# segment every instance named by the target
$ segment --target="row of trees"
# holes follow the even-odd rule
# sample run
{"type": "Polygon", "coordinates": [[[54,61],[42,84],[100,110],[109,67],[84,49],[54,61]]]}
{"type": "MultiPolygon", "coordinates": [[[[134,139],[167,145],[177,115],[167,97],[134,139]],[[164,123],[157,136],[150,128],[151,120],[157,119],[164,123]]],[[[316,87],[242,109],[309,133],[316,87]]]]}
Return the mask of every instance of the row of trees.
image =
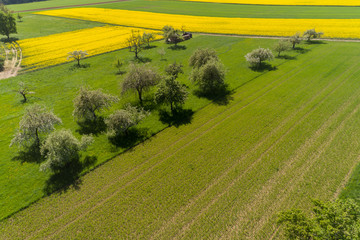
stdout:
{"type": "MultiPolygon", "coordinates": [[[[251,65],[249,66],[256,68],[260,68],[262,65],[264,61],[270,61],[275,58],[271,50],[267,48],[268,49],[262,48],[258,48],[247,54],[245,56],[246,61],[251,65]]],[[[280,57],[281,53],[290,50],[292,45],[293,50],[295,48],[296,44],[300,44],[302,39],[300,35],[300,33],[297,33],[288,39],[284,39],[280,40],[275,44],[274,49],[276,53],[277,51],[278,57],[280,57]]],[[[316,32],[315,29],[310,29],[306,31],[305,31],[303,35],[307,40],[309,42],[314,38],[318,38],[322,36],[324,34],[321,32],[316,32]]]]}
{"type": "MultiPolygon", "coordinates": [[[[129,51],[134,53],[135,54],[135,58],[139,58],[138,55],[144,48],[150,48],[150,42],[155,40],[157,36],[153,33],[149,32],[145,32],[141,35],[139,30],[132,30],[131,34],[130,35],[126,40],[126,45],[129,49],[129,51]]],[[[177,45],[180,42],[184,40],[183,36],[181,35],[184,33],[184,29],[182,30],[176,29],[171,26],[167,25],[162,28],[162,32],[161,34],[165,40],[165,43],[177,45]]]]}
{"type": "Polygon", "coordinates": [[[62,124],[62,120],[51,111],[48,110],[43,106],[35,104],[26,108],[25,113],[20,122],[17,132],[11,142],[10,146],[17,145],[21,148],[39,151],[45,160],[40,166],[40,170],[44,171],[47,170],[51,170],[55,172],[61,171],[65,167],[73,160],[79,156],[79,152],[86,149],[92,142],[93,140],[91,136],[83,136],[80,141],[74,137],[70,130],[66,129],[62,129],[54,131],[56,125],[62,124]]]}

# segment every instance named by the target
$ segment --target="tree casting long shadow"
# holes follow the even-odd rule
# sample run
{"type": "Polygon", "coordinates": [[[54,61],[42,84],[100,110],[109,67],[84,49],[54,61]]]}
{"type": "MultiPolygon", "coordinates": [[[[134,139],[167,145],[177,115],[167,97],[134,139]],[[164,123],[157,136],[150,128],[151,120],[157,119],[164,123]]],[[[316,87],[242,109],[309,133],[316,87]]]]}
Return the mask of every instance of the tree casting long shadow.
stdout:
{"type": "Polygon", "coordinates": [[[190,124],[193,118],[194,111],[191,109],[177,109],[170,113],[164,110],[160,110],[159,112],[160,120],[161,122],[170,125],[168,126],[172,126],[179,127],[180,125],[189,124],[190,124]]]}
{"type": "Polygon", "coordinates": [[[39,146],[35,143],[32,144],[32,145],[24,149],[20,150],[16,156],[11,159],[14,161],[19,161],[22,163],[26,163],[24,162],[31,163],[40,163],[44,161],[44,159],[42,155],[41,154],[39,146]]]}
{"type": "Polygon", "coordinates": [[[265,62],[261,63],[261,65],[250,66],[250,69],[257,72],[272,71],[277,70],[277,67],[265,62]]]}
{"type": "Polygon", "coordinates": [[[88,134],[92,134],[97,135],[105,131],[106,129],[106,125],[103,117],[98,117],[97,119],[93,121],[89,120],[81,121],[77,122],[80,128],[80,129],[75,130],[81,135],[88,134]]]}
{"type": "Polygon", "coordinates": [[[126,149],[132,147],[148,138],[148,128],[130,128],[126,134],[123,134],[112,137],[109,137],[109,141],[114,145],[117,147],[125,148],[126,149]]]}
{"type": "Polygon", "coordinates": [[[93,156],[86,156],[81,163],[79,156],[74,156],[74,159],[61,169],[58,171],[52,174],[46,182],[43,190],[45,194],[49,195],[50,194],[58,190],[61,193],[66,192],[71,186],[75,189],[79,189],[82,182],[80,175],[83,170],[95,165],[96,161],[97,161],[97,157],[93,156]]]}
{"type": "Polygon", "coordinates": [[[225,105],[229,104],[230,101],[234,99],[233,98],[231,95],[235,92],[233,90],[229,90],[229,86],[225,85],[224,86],[215,90],[211,91],[205,91],[198,89],[194,91],[194,93],[197,97],[202,98],[206,98],[210,100],[214,103],[220,105],[225,105]]]}

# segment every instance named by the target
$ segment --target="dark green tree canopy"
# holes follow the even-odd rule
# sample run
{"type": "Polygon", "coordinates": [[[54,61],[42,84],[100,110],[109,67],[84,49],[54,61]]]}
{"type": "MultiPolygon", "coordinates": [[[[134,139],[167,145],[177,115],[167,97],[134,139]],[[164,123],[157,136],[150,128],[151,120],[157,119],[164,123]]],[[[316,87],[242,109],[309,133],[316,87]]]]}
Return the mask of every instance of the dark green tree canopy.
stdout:
{"type": "Polygon", "coordinates": [[[177,78],[179,74],[183,74],[183,66],[180,62],[180,64],[178,64],[175,62],[169,65],[165,68],[165,73],[171,77],[171,78],[175,79],[177,78]]]}
{"type": "Polygon", "coordinates": [[[107,118],[105,120],[108,129],[107,134],[108,136],[113,137],[123,134],[127,135],[129,128],[130,128],[136,125],[147,116],[150,114],[150,113],[141,108],[136,107],[129,104],[127,104],[124,109],[118,110],[117,110],[107,118]]]}
{"type": "Polygon", "coordinates": [[[225,85],[225,68],[223,64],[219,61],[214,58],[212,58],[199,68],[194,68],[191,74],[190,78],[195,84],[199,86],[201,90],[205,93],[214,93],[221,89],[224,89],[225,85]]]}
{"type": "Polygon", "coordinates": [[[0,11],[0,34],[3,35],[7,36],[7,39],[10,39],[10,34],[16,34],[17,32],[16,24],[16,20],[12,13],[10,12],[6,12],[0,11]]]}
{"type": "Polygon", "coordinates": [[[156,93],[155,94],[155,102],[159,104],[170,104],[171,111],[173,112],[175,108],[176,108],[184,104],[186,99],[187,99],[188,93],[186,86],[185,86],[181,84],[173,78],[168,78],[160,84],[158,89],[156,93]]]}
{"type": "Polygon", "coordinates": [[[81,141],[74,137],[70,130],[66,129],[60,129],[62,130],[55,131],[50,134],[49,135],[44,143],[41,148],[41,152],[45,157],[46,161],[40,165],[40,171],[50,170],[54,172],[61,171],[69,163],[73,161],[78,161],[79,157],[79,152],[85,150],[93,142],[93,138],[90,136],[83,136],[81,141]]]}
{"type": "Polygon", "coordinates": [[[296,209],[286,211],[279,213],[278,223],[283,226],[285,236],[291,240],[326,240],[330,239],[335,240],[349,240],[360,239],[360,207],[354,200],[350,199],[338,200],[328,202],[324,202],[319,200],[313,200],[314,207],[312,216],[308,217],[302,210],[296,209]]]}

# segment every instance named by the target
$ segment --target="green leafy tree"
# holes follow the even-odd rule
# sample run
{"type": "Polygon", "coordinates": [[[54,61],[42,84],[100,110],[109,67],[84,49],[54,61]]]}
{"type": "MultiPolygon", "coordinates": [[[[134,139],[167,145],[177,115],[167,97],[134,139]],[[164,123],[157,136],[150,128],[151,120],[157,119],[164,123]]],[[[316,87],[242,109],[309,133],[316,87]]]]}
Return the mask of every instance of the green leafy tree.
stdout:
{"type": "Polygon", "coordinates": [[[128,129],[136,125],[147,116],[150,114],[150,113],[141,108],[136,107],[129,104],[125,105],[125,109],[117,110],[107,118],[105,120],[106,125],[108,130],[107,135],[111,137],[113,137],[118,136],[123,134],[128,135],[128,129]]]}
{"type": "Polygon", "coordinates": [[[294,49],[296,45],[296,44],[300,44],[301,42],[301,40],[300,33],[296,33],[296,34],[292,36],[289,38],[289,42],[292,44],[292,48],[294,49]]]}
{"type": "Polygon", "coordinates": [[[311,38],[319,38],[324,34],[321,32],[316,32],[315,29],[309,29],[305,31],[303,35],[306,39],[307,37],[307,41],[311,41],[311,38]]]}
{"type": "Polygon", "coordinates": [[[158,83],[160,79],[160,75],[148,64],[131,64],[129,68],[129,70],[122,84],[122,94],[129,91],[133,91],[137,92],[141,106],[143,103],[143,92],[148,90],[153,86],[154,86],[158,83]]]}
{"type": "Polygon", "coordinates": [[[41,136],[54,130],[54,125],[62,123],[61,119],[56,116],[53,112],[45,110],[47,109],[37,104],[32,105],[26,108],[25,113],[20,122],[18,130],[11,142],[10,146],[17,144],[21,147],[27,147],[34,144],[39,148],[41,144],[41,136]]]}
{"type": "Polygon", "coordinates": [[[353,199],[348,199],[344,200],[340,200],[325,202],[318,200],[313,200],[314,207],[312,216],[308,218],[302,210],[295,209],[282,212],[279,214],[278,223],[283,226],[285,236],[291,240],[295,239],[312,240],[345,240],[360,239],[360,208],[353,199]]]}
{"type": "Polygon", "coordinates": [[[190,78],[195,84],[199,86],[201,90],[205,93],[214,93],[221,89],[224,89],[225,85],[225,68],[223,64],[219,61],[213,58],[208,61],[203,65],[199,68],[194,68],[190,76],[190,78]]]}
{"type": "Polygon", "coordinates": [[[150,47],[150,42],[155,40],[156,38],[155,34],[151,33],[144,32],[142,36],[142,41],[147,44],[147,47],[150,47]]]}
{"type": "Polygon", "coordinates": [[[84,120],[97,121],[97,113],[109,108],[113,103],[118,101],[118,98],[109,94],[103,93],[101,89],[92,90],[86,87],[81,87],[77,95],[73,101],[74,105],[74,109],[73,114],[74,117],[80,120],[84,120]]]}
{"type": "Polygon", "coordinates": [[[15,18],[11,12],[6,12],[0,11],[0,34],[3,35],[7,36],[8,41],[10,38],[10,34],[15,34],[17,33],[16,22],[15,18]]]}
{"type": "Polygon", "coordinates": [[[14,91],[19,94],[23,97],[23,101],[24,103],[27,102],[27,95],[34,94],[35,92],[29,90],[28,86],[24,83],[23,82],[19,82],[19,87],[16,91],[15,89],[14,91]]]}
{"type": "Polygon", "coordinates": [[[169,104],[172,112],[174,112],[175,109],[184,104],[188,96],[188,92],[185,86],[181,84],[173,78],[166,78],[165,81],[160,84],[155,94],[155,102],[159,104],[169,104]]]}
{"type": "Polygon", "coordinates": [[[274,47],[275,52],[279,53],[278,54],[279,57],[281,53],[281,52],[288,51],[291,47],[288,41],[282,40],[279,41],[279,43],[278,41],[274,47]]]}
{"type": "Polygon", "coordinates": [[[206,48],[204,49],[199,49],[195,50],[189,60],[189,66],[196,68],[199,68],[204,65],[209,61],[213,59],[215,60],[219,60],[216,51],[213,49],[206,48]]]}
{"type": "Polygon", "coordinates": [[[260,48],[258,48],[249,53],[245,55],[245,57],[248,63],[253,67],[261,67],[263,62],[272,60],[274,57],[270,49],[260,48]]]}
{"type": "Polygon", "coordinates": [[[74,59],[77,61],[77,65],[78,67],[82,66],[80,64],[80,60],[86,57],[89,54],[85,51],[79,50],[74,50],[76,51],[69,52],[68,55],[67,59],[69,60],[70,59],[74,59]]]}
{"type": "Polygon", "coordinates": [[[78,161],[80,151],[85,151],[88,146],[93,143],[93,138],[90,136],[83,136],[81,141],[74,137],[70,130],[66,129],[62,129],[57,131],[52,132],[47,138],[41,148],[41,154],[45,157],[45,161],[40,166],[40,170],[43,171],[50,170],[54,172],[58,172],[65,169],[68,164],[74,161],[78,161]]]}
{"type": "Polygon", "coordinates": [[[179,42],[183,41],[183,39],[182,35],[181,30],[175,29],[171,26],[168,25],[164,26],[162,30],[165,41],[167,43],[175,44],[175,47],[179,42]]]}
{"type": "Polygon", "coordinates": [[[135,58],[138,58],[138,54],[142,51],[143,47],[143,38],[140,33],[139,31],[132,30],[131,35],[127,38],[126,42],[130,52],[134,52],[135,56],[135,58]]]}
{"type": "Polygon", "coordinates": [[[175,62],[169,65],[165,68],[165,73],[172,78],[175,79],[177,78],[179,74],[183,74],[184,73],[182,67],[183,69],[183,65],[181,64],[182,63],[178,64],[175,62]]]}

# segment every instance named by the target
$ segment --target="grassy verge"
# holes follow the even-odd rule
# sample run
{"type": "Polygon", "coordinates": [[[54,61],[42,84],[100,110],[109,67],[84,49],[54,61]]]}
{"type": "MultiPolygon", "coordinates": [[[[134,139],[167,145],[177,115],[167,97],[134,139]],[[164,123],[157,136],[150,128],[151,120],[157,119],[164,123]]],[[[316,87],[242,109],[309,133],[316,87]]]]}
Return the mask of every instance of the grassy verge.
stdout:
{"type": "MultiPolygon", "coordinates": [[[[331,43],[306,46],[310,51],[295,52],[286,60],[276,59],[277,70],[258,73],[248,69],[242,57],[248,50],[258,46],[271,46],[274,41],[266,40],[202,36],[186,43],[186,50],[172,53],[174,58],[185,64],[185,52],[200,44],[216,48],[228,69],[228,81],[232,89],[236,89],[227,105],[208,104],[208,100],[192,97],[184,108],[197,110],[189,124],[168,128],[144,143],[110,161],[83,177],[80,182],[65,193],[60,192],[42,200],[0,224],[1,238],[52,238],[56,239],[77,238],[143,238],[164,239],[175,238],[196,239],[200,238],[253,239],[269,239],[276,230],[275,219],[278,211],[292,207],[307,208],[311,205],[309,197],[328,199],[335,197],[350,170],[358,163],[360,129],[358,128],[360,116],[359,52],[357,43],[331,43]]],[[[78,78],[85,82],[85,71],[69,81],[59,94],[51,97],[61,101],[50,104],[70,128],[78,128],[67,116],[71,109],[71,96],[75,90],[68,91],[78,78]]],[[[111,82],[110,75],[100,71],[105,80],[87,75],[86,82],[92,86],[101,86],[116,94],[118,81],[111,82]]],[[[98,164],[106,158],[106,152],[110,150],[107,140],[100,136],[96,139],[98,147],[93,147],[92,151],[98,158],[98,164]]],[[[161,129],[166,125],[161,125],[154,110],[152,117],[142,124],[140,128],[161,129]]],[[[54,76],[69,65],[64,65],[35,73],[54,76]]],[[[86,73],[96,69],[95,62],[104,62],[111,54],[88,59],[92,67],[86,73]]],[[[148,52],[153,64],[162,65],[148,52]]],[[[30,166],[36,169],[36,164],[20,166],[28,171],[30,166]]],[[[42,101],[50,103],[46,96],[42,94],[42,101]]],[[[45,86],[51,85],[49,80],[43,79],[45,86]]],[[[62,79],[52,79],[54,85],[62,79]]],[[[6,121],[8,126],[18,121],[6,121]]],[[[180,80],[188,83],[184,75],[180,80]]],[[[11,163],[19,168],[17,162],[11,163]]]]}

